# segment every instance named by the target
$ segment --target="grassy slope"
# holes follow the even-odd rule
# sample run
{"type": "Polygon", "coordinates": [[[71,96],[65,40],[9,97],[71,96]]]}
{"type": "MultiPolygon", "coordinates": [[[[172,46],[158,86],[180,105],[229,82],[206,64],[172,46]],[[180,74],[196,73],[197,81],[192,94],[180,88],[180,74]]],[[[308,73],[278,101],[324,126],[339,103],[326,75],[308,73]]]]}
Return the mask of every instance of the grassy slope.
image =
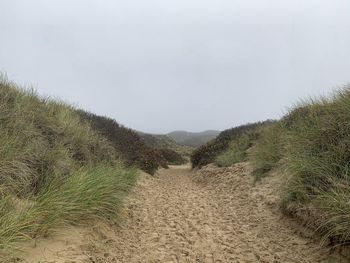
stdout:
{"type": "Polygon", "coordinates": [[[252,131],[245,131],[237,136],[231,137],[225,147],[213,147],[224,140],[219,138],[194,153],[192,157],[195,166],[199,166],[211,161],[215,161],[222,165],[231,165],[240,160],[247,159],[253,164],[255,175],[257,179],[268,174],[270,170],[280,167],[285,174],[281,178],[284,182],[284,186],[281,190],[281,208],[286,212],[309,222],[311,227],[315,229],[323,236],[323,240],[331,240],[333,244],[349,243],[350,239],[350,208],[349,204],[350,188],[349,166],[350,150],[350,86],[330,97],[306,101],[297,106],[278,122],[270,123],[253,129],[257,136],[253,138],[248,138],[252,131]],[[249,145],[252,146],[247,154],[246,150],[249,145]]]}
{"type": "Polygon", "coordinates": [[[193,147],[178,144],[174,139],[167,135],[148,134],[146,133],[138,132],[138,133],[145,143],[151,147],[161,149],[169,149],[179,153],[184,156],[190,156],[190,155],[194,149],[193,147]]]}
{"type": "Polygon", "coordinates": [[[220,132],[218,131],[212,130],[214,131],[209,130],[211,131],[198,132],[198,133],[182,131],[175,131],[168,134],[166,134],[177,142],[178,144],[195,148],[200,146],[215,138],[220,132]]]}
{"type": "MultiPolygon", "coordinates": [[[[144,163],[153,169],[160,166],[160,159],[164,160],[163,156],[159,157],[160,153],[146,146],[140,155],[139,148],[132,148],[126,153],[124,148],[109,137],[104,134],[86,118],[82,118],[81,112],[72,107],[61,102],[39,97],[34,92],[22,90],[15,85],[1,78],[0,83],[0,154],[0,255],[9,251],[19,241],[38,237],[48,233],[51,229],[63,224],[80,223],[93,218],[100,218],[113,219],[116,215],[121,202],[123,198],[135,181],[138,172],[132,166],[144,163]]],[[[127,136],[129,129],[122,128],[117,131],[113,131],[115,136],[122,136],[119,141],[125,140],[129,144],[142,139],[138,137],[127,136]]]]}
{"type": "MultiPolygon", "coordinates": [[[[218,156],[223,154],[228,148],[235,147],[234,143],[240,136],[244,134],[249,134],[253,138],[255,138],[254,130],[264,124],[264,122],[260,123],[256,123],[244,125],[226,130],[222,132],[214,139],[196,149],[191,156],[192,167],[200,167],[208,164],[214,162],[216,158],[220,158],[222,162],[225,162],[226,164],[222,163],[222,165],[228,165],[228,156],[218,156]],[[248,132],[253,131],[250,133],[248,132]]],[[[241,158],[245,154],[240,153],[241,158]]],[[[238,147],[242,150],[242,145],[238,147]]],[[[231,157],[235,157],[232,154],[231,157]]],[[[248,144],[246,148],[249,146],[248,144]]]]}

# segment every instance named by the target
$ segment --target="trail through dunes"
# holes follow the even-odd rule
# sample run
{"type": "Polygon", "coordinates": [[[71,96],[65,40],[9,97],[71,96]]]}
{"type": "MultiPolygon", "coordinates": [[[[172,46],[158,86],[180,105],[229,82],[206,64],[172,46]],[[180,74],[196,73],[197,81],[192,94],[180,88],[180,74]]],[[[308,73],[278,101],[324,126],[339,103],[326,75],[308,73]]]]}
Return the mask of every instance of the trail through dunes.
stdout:
{"type": "Polygon", "coordinates": [[[231,263],[266,262],[270,263],[305,262],[313,263],[320,262],[343,262],[339,259],[331,258],[329,250],[319,247],[303,230],[304,235],[300,235],[297,225],[280,214],[276,208],[276,200],[274,190],[275,183],[273,177],[253,187],[249,164],[243,163],[230,168],[220,168],[209,166],[194,172],[187,166],[174,166],[167,170],[162,170],[154,177],[143,174],[127,201],[121,217],[121,224],[117,226],[96,225],[88,229],[71,230],[62,237],[39,241],[37,248],[29,250],[25,262],[35,263],[39,262],[64,263],[82,262],[168,263],[231,263]]]}

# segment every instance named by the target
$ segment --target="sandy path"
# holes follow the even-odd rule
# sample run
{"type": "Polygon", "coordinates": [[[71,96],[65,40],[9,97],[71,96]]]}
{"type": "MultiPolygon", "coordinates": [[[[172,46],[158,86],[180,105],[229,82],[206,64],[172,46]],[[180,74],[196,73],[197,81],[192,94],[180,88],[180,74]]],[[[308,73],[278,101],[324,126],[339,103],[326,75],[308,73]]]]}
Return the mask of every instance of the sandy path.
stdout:
{"type": "Polygon", "coordinates": [[[299,262],[341,262],[330,259],[327,250],[319,248],[317,244],[307,237],[300,235],[289,219],[282,218],[274,207],[275,201],[272,179],[253,188],[248,164],[240,164],[230,168],[220,169],[209,166],[197,172],[192,172],[188,166],[179,166],[166,170],[161,170],[156,177],[142,175],[138,184],[126,203],[123,224],[116,226],[104,226],[98,225],[89,230],[80,230],[73,236],[80,237],[80,241],[63,238],[58,250],[47,241],[44,250],[41,245],[27,257],[27,262],[60,262],[64,263],[83,262],[163,263],[182,263],[189,262],[207,263],[232,262],[236,263],[261,262],[276,263],[299,262]],[[40,261],[44,256],[52,261],[40,261]]]}

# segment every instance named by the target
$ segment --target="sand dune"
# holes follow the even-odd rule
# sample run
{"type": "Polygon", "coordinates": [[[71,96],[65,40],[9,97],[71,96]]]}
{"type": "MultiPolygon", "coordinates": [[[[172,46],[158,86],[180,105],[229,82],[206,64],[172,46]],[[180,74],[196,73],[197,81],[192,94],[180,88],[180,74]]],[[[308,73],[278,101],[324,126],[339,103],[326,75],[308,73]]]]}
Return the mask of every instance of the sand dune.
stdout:
{"type": "Polygon", "coordinates": [[[33,263],[42,262],[68,263],[79,262],[168,263],[221,263],[232,262],[236,263],[261,262],[271,263],[304,262],[342,262],[341,259],[331,256],[328,250],[319,246],[304,229],[298,228],[295,222],[282,216],[277,208],[275,190],[278,186],[278,182],[273,176],[254,187],[249,164],[243,163],[230,168],[220,168],[208,166],[198,171],[191,171],[190,166],[174,166],[167,170],[162,170],[154,177],[143,174],[126,203],[118,225],[104,225],[100,223],[90,227],[69,229],[56,235],[38,242],[36,248],[27,247],[24,262],[33,263]]]}

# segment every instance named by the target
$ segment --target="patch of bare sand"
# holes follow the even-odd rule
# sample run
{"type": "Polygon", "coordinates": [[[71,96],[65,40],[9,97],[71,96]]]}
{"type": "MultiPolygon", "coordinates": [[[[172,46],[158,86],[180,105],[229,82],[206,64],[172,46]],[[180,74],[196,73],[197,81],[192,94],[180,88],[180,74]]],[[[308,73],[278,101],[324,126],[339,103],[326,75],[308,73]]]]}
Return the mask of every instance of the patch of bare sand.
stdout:
{"type": "Polygon", "coordinates": [[[230,168],[218,168],[210,165],[198,171],[191,171],[190,166],[175,166],[168,170],[162,170],[154,177],[143,174],[133,192],[127,200],[120,225],[106,225],[98,224],[89,228],[72,228],[53,238],[40,240],[35,249],[27,249],[24,263],[71,263],[75,262],[94,263],[106,262],[133,263],[233,263],[264,262],[268,263],[307,262],[312,263],[321,262],[340,263],[340,259],[331,258],[327,249],[320,247],[306,235],[300,236],[298,230],[290,219],[283,218],[276,207],[277,201],[275,191],[277,182],[276,178],[266,178],[254,188],[249,164],[243,163],[230,168]]]}

